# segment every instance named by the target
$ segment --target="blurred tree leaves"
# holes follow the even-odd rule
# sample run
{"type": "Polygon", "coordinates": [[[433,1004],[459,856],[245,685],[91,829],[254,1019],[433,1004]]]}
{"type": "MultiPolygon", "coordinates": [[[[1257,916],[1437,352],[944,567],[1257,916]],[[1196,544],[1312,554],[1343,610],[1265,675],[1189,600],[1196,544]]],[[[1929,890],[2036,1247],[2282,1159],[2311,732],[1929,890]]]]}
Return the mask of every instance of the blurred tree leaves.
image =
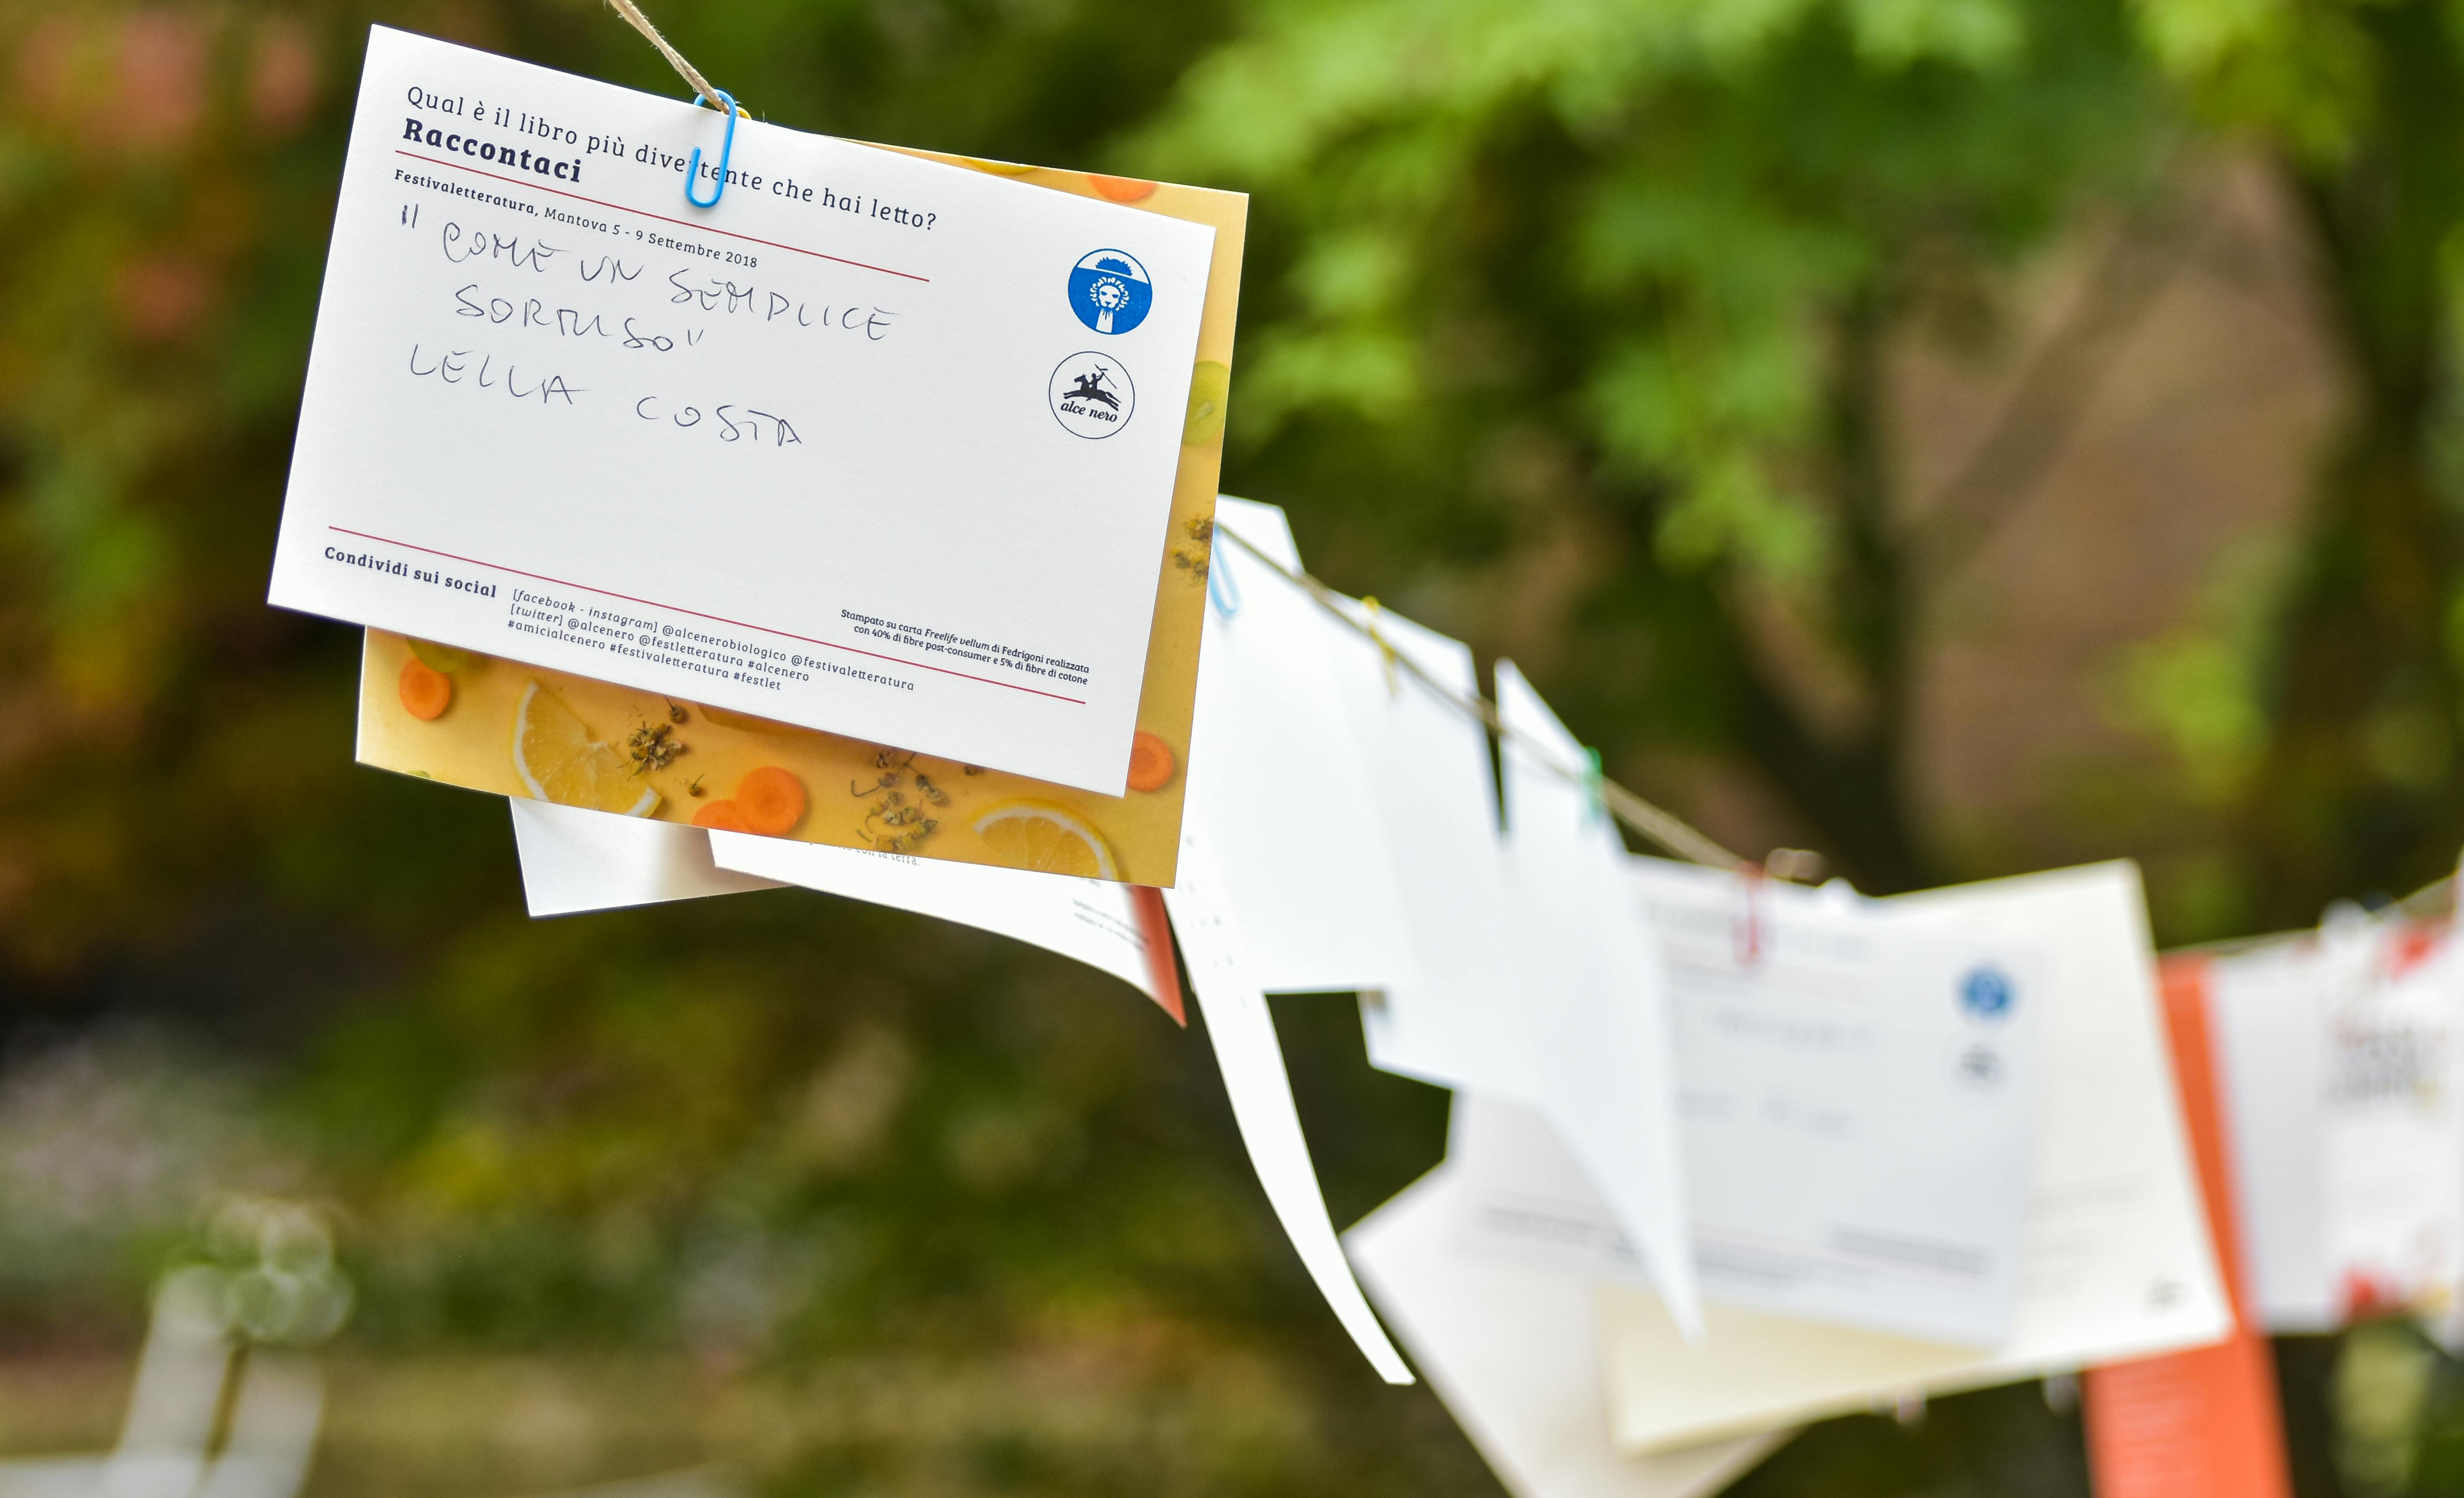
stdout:
{"type": "Polygon", "coordinates": [[[1196,68],[1173,109],[1129,150],[1141,170],[1240,182],[1257,193],[1262,233],[1241,369],[1238,479],[1296,506],[1323,556],[1395,595],[1397,571],[1508,588],[1511,614],[1410,600],[1492,647],[1538,655],[1542,681],[1591,734],[1624,751],[1672,745],[1750,760],[1862,886],[1903,889],[1946,871],[1905,802],[1909,666],[1930,577],[1881,411],[1880,348],[1913,318],[1974,304],[1985,281],[2097,202],[2145,191],[2169,137],[2121,12],[2104,5],[2008,0],[1464,4],[1259,4],[1246,33],[1196,68]],[[1852,686],[1854,721],[1825,725],[1793,699],[1760,642],[1769,613],[1787,614],[1852,686]],[[1551,547],[1565,554],[1547,590],[1500,577],[1551,547]]]}
{"type": "MultiPolygon", "coordinates": [[[[349,765],[356,636],[261,605],[362,30],[378,19],[668,94],[681,91],[657,56],[591,0],[95,4],[0,3],[0,989],[25,1097],[96,1123],[97,1158],[332,1201],[363,1289],[361,1345],[678,1345],[721,1366],[787,1369],[896,1348],[951,1360],[1069,1355],[1242,1414],[1211,1445],[1159,1415],[1109,1459],[995,1440],[937,1489],[1483,1491],[1488,1480],[1430,1403],[1370,1383],[1262,1213],[1202,1052],[1124,992],[1057,961],[924,922],[784,893],[549,924],[520,920],[501,807],[349,765]],[[190,1038],[190,1053],[57,1038],[132,1013],[190,1038]],[[190,1147],[139,1160],[149,1129],[190,1147]]],[[[1226,487],[1290,504],[1318,571],[1520,661],[1644,789],[1671,752],[1751,771],[1862,886],[1886,891],[1963,873],[1910,804],[1913,662],[1941,583],[2009,513],[2079,403],[2069,386],[2013,403],[2027,424],[1966,489],[1912,496],[1884,412],[1884,353],[1913,327],[1992,328],[2003,273],[2091,215],[2161,238],[2168,167],[2202,139],[2264,150],[2306,213],[2357,386],[2299,562],[2237,575],[2202,625],[2133,657],[2124,686],[2238,820],[2211,852],[2261,878],[2216,904],[2218,923],[2310,919],[2321,897],[2426,876],[2464,830],[2455,782],[2455,227],[2464,206],[2453,9],[2431,0],[1233,0],[1148,8],[1028,0],[676,2],[657,18],[709,74],[779,123],[990,156],[1187,177],[1257,194],[1226,487]],[[1814,656],[1839,701],[1810,701],[1788,656],[1814,656]]],[[[2016,1389],[1938,1407],[1925,1428],[1834,1423],[1755,1477],[1753,1492],[2077,1490],[2075,1424],[2016,1389]]],[[[33,1153],[0,1175],[0,1326],[130,1308],[180,1209],[123,1212],[115,1261],[33,1153]]],[[[1363,1073],[1341,1001],[1286,1011],[1303,1105],[1342,1204],[1375,1201],[1437,1153],[1439,1115],[1426,1090],[1363,1073]]],[[[891,1459],[855,1447],[788,1453],[782,1483],[843,1491],[891,1459]]],[[[0,1137],[33,1138],[48,1117],[0,1112],[0,1137]]]]}
{"type": "Polygon", "coordinates": [[[2464,27],[2454,8],[2426,0],[2360,5],[2332,0],[2140,0],[2136,17],[2152,53],[2206,119],[2255,141],[2274,157],[2316,245],[2319,293],[2346,362],[2350,400],[2341,434],[2321,457],[2299,559],[2255,672],[2269,742],[2244,787],[2245,844],[2255,872],[2255,916],[2269,924],[2308,921],[2326,898],[2369,890],[2402,892],[2451,868],[2464,825],[2464,785],[2456,775],[2459,657],[2453,627],[2459,592],[2456,370],[2459,227],[2464,227],[2464,27]]]}

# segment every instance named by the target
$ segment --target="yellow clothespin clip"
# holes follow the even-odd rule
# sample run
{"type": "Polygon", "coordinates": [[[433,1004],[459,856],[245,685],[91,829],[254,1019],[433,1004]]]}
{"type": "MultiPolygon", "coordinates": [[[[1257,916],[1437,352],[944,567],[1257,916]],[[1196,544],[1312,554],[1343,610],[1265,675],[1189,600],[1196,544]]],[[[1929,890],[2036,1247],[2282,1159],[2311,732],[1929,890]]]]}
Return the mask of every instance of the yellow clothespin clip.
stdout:
{"type": "Polygon", "coordinates": [[[1381,653],[1383,668],[1390,697],[1399,695],[1399,681],[1397,669],[1397,652],[1385,637],[1380,626],[1384,611],[1378,601],[1373,596],[1365,596],[1362,601],[1368,616],[1367,632],[1381,653]]]}

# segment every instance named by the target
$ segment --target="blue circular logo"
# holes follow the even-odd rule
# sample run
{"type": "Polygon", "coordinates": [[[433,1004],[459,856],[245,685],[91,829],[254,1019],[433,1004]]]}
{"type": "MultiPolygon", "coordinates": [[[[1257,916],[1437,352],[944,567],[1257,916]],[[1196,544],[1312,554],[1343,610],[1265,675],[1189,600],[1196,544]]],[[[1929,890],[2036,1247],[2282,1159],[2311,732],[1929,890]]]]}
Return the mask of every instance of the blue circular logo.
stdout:
{"type": "Polygon", "coordinates": [[[1152,302],[1151,279],[1141,263],[1121,250],[1105,249],[1091,253],[1078,261],[1069,277],[1068,292],[1070,306],[1084,324],[1099,334],[1115,335],[1132,331],[1145,319],[1152,302]]]}
{"type": "Polygon", "coordinates": [[[2013,981],[1998,968],[1989,965],[1972,969],[1960,982],[1960,998],[1963,1008],[1972,1017],[1984,1020],[1997,1020],[2007,1016],[2016,999],[2013,981]]]}

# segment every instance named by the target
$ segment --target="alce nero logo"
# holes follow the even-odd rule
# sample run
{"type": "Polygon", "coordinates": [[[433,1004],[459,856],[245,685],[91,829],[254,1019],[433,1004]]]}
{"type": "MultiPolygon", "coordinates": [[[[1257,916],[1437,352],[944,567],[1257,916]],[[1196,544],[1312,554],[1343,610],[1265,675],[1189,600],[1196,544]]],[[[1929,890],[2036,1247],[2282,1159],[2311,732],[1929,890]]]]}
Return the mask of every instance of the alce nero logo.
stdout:
{"type": "Polygon", "coordinates": [[[1133,256],[1115,248],[1094,251],[1080,259],[1069,275],[1068,292],[1071,308],[1083,323],[1099,334],[1119,335],[1134,330],[1146,318],[1152,302],[1153,289],[1146,268],[1133,256]]]}
{"type": "Polygon", "coordinates": [[[1055,418],[1072,434],[1094,441],[1111,436],[1126,426],[1135,408],[1135,389],[1120,361],[1093,351],[1082,351],[1063,361],[1050,376],[1048,395],[1055,418]]]}

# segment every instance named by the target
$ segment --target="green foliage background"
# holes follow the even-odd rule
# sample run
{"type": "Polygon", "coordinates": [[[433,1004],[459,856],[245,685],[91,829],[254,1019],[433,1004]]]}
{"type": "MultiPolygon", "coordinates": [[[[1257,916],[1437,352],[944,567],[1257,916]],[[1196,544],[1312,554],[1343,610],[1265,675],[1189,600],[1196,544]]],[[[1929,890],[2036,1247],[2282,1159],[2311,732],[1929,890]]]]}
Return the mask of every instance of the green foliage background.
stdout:
{"type": "MultiPolygon", "coordinates": [[[[832,1369],[921,1368],[922,1386],[1057,1387],[1110,1414],[1084,1429],[1017,1418],[858,1436],[788,1414],[725,1457],[778,1492],[1489,1492],[1494,1484],[1427,1395],[1377,1387],[1316,1305],[1251,1184],[1200,1045],[1105,980],[979,935],[790,892],[534,925],[522,918],[502,807],[349,764],[355,636],[260,603],[362,34],[377,19],[665,93],[678,85],[641,41],[588,0],[123,6],[0,0],[0,1330],[27,1356],[135,1334],[147,1281],[220,1190],[265,1191],[326,1203],[362,1295],[349,1347],[376,1360],[471,1349],[565,1358],[671,1352],[719,1377],[794,1390],[832,1369]]],[[[2008,870],[1952,846],[1909,796],[1914,664],[1939,587],[2008,518],[2013,485],[1991,474],[1912,515],[1885,413],[1884,347],[1919,319],[1991,314],[2003,278],[2087,215],[2162,226],[2179,163],[2222,148],[2264,161],[2298,206],[2351,393],[2317,470],[2297,567],[2235,599],[2235,631],[2142,663],[2187,774],[2139,790],[2138,818],[2228,871],[2220,896],[2157,899],[2168,940],[2306,922],[2328,897],[2403,889],[2439,873],[2458,847],[2457,227],[2464,219],[2464,18],[2437,0],[1233,0],[1127,8],[1074,0],[737,0],[659,8],[678,45],[767,119],[852,137],[1238,187],[1256,194],[1226,489],[1287,504],[1320,573],[1527,664],[1572,722],[1644,792],[1671,750],[1743,767],[1808,826],[1834,865],[1875,892],[2008,870]],[[1775,606],[1800,622],[1859,697],[1853,726],[1822,725],[1793,697],[1750,618],[1775,606]]],[[[1738,1489],[1750,1494],[2081,1493],[2076,1419],[2030,1387],[1947,1400],[1917,1425],[1845,1420],[1812,1432],[1738,1489]]],[[[2402,1336],[2284,1350],[2304,1493],[2464,1490],[2464,1430],[2448,1366],[2402,1336]]],[[[1366,1071],[1346,1000],[1285,1002],[1287,1045],[1338,1216],[1362,1214],[1438,1157],[1443,1098],[1366,1071]]],[[[1295,838],[1333,837],[1340,821],[1295,787],[1295,838]]],[[[419,1490],[394,1471],[355,1490],[419,1490]]]]}

